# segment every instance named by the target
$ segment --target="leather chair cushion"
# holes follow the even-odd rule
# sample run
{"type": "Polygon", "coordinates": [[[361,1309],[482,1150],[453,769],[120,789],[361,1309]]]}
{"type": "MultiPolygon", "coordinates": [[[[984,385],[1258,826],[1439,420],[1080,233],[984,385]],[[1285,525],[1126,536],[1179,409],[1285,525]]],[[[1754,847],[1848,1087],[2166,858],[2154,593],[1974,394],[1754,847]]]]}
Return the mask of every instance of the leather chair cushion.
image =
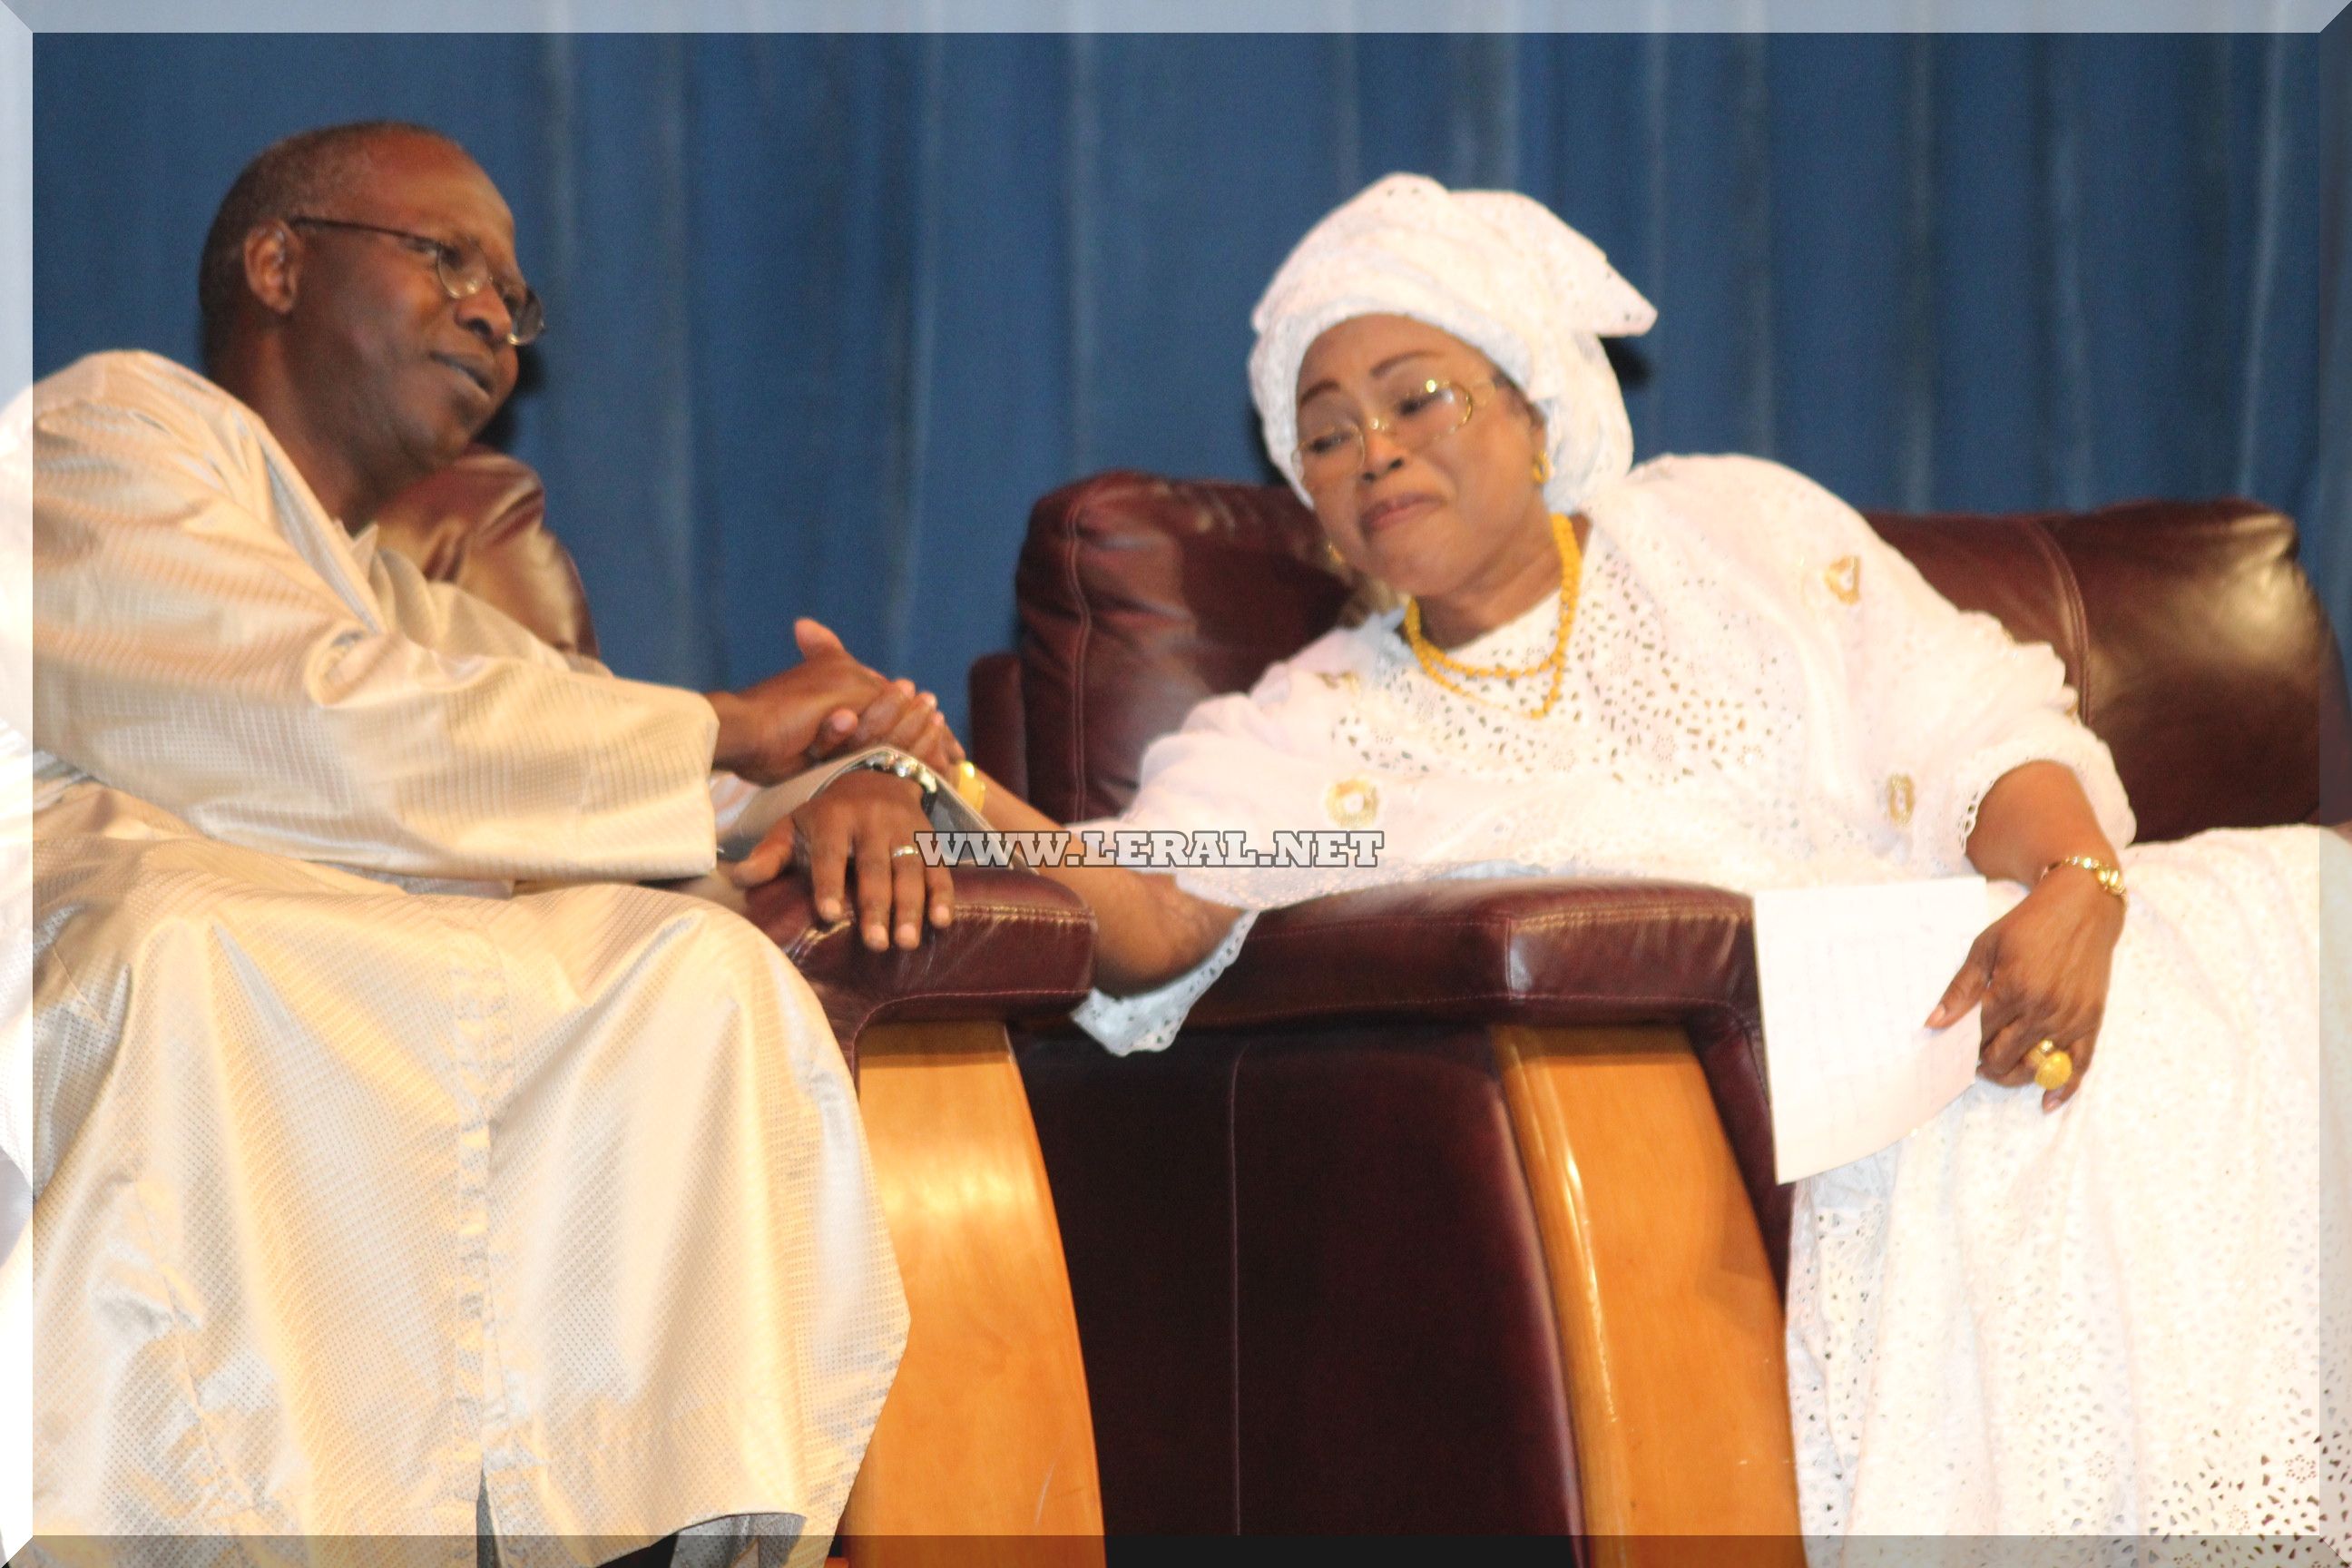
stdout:
{"type": "Polygon", "coordinates": [[[1025,1042],[1021,1059],[1068,1254],[1089,1387],[1098,1415],[1106,1528],[1119,1536],[1225,1530],[1246,1533],[1574,1534],[1580,1527],[1574,1450],[1541,1251],[1487,1045],[1477,1029],[1423,1027],[1383,1033],[1351,1027],[1243,1033],[1194,1028],[1175,1051],[1108,1064],[1094,1041],[1067,1035],[1025,1042]]]}
{"type": "Polygon", "coordinates": [[[572,558],[546,525],[543,482],[531,468],[489,447],[476,446],[450,466],[397,496],[376,518],[380,543],[414,562],[429,580],[450,583],[494,605],[559,649],[595,657],[597,644],[582,583],[572,558]]]}
{"type": "Polygon", "coordinates": [[[1116,471],[1057,490],[1036,504],[1016,572],[1030,800],[1057,820],[1074,821],[1114,814],[1132,797],[1141,752],[1151,740],[1176,728],[1198,700],[1251,685],[1268,663],[1302,647],[1333,625],[1349,589],[1321,563],[1320,541],[1305,511],[1286,491],[1264,487],[1181,483],[1116,471]]]}
{"type": "Polygon", "coordinates": [[[1748,899],[1722,889],[1664,882],[1556,879],[1411,883],[1333,896],[1264,914],[1234,964],[1193,1007],[1180,1050],[1192,1050],[1197,1031],[1322,1026],[1355,1019],[1400,1037],[1415,1024],[1508,1023],[1564,1026],[1675,1019],[1688,1030],[1760,1225],[1775,1276],[1785,1284],[1791,1192],[1776,1182],[1748,899]]]}
{"type": "Polygon", "coordinates": [[[1000,784],[1025,800],[1033,797],[1027,772],[1025,716],[1023,710],[1024,695],[1018,655],[1007,652],[985,654],[973,662],[969,673],[970,733],[966,740],[972,761],[1000,784]]]}
{"type": "Polygon", "coordinates": [[[866,949],[854,922],[826,924],[816,918],[804,877],[786,875],[751,890],[743,904],[746,916],[774,939],[818,994],[845,1050],[869,1023],[933,1019],[1002,1020],[1064,1015],[1084,999],[1091,986],[1094,918],[1076,893],[1042,877],[1022,870],[960,869],[954,875],[957,900],[954,922],[944,931],[929,930],[919,948],[876,953],[866,949]]]}
{"type": "Polygon", "coordinates": [[[2352,810],[2336,793],[2345,767],[2340,753],[2322,771],[2322,739],[2342,752],[2345,702],[2341,662],[2326,619],[2296,562],[2296,533],[2290,519],[2249,501],[2135,502],[2085,513],[1992,518],[1957,516],[1874,517],[1874,525],[1954,603],[1995,614],[2021,640],[2049,642],[2065,662],[2084,722],[2109,742],[2147,841],[2176,839],[2209,828],[2337,819],[2352,810]]]}
{"type": "Polygon", "coordinates": [[[1336,895],[1263,914],[1236,961],[1194,1007],[1189,1021],[1208,1027],[1240,1027],[1374,1016],[1570,1026],[1675,1018],[1709,1007],[1755,1010],[1756,985],[1748,898],[1719,889],[1666,882],[1531,878],[1400,884],[1336,895]]]}

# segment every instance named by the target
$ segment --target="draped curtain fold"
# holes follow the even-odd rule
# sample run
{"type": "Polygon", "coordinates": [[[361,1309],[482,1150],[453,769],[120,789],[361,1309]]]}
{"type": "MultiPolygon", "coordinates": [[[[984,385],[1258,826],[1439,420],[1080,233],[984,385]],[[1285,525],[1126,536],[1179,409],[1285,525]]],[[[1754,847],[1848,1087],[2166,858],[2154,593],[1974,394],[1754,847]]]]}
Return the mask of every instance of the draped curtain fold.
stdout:
{"type": "Polygon", "coordinates": [[[748,681],[790,660],[794,615],[827,619],[869,660],[923,681],[961,718],[964,666],[1010,637],[1012,568],[1030,502],[1075,475],[1114,465],[1230,478],[1266,475],[1243,382],[1249,305],[1297,234],[1363,182],[1397,168],[1528,191],[1588,232],[1660,307],[1661,325],[1622,355],[1640,452],[1747,450],[1781,458],[1864,507],[1986,510],[2088,505],[2135,496],[2255,495],[2300,517],[2309,567],[2340,629],[2352,614],[2352,17],[2316,37],[976,37],[42,36],[36,43],[36,371],[113,345],[194,358],[194,259],[213,205],[243,160],[277,135],[324,121],[384,116],[429,121],[469,145],[507,194],[552,322],[498,437],[546,474],[555,524],[581,559],[608,656],[624,673],[701,686],[748,681]]]}

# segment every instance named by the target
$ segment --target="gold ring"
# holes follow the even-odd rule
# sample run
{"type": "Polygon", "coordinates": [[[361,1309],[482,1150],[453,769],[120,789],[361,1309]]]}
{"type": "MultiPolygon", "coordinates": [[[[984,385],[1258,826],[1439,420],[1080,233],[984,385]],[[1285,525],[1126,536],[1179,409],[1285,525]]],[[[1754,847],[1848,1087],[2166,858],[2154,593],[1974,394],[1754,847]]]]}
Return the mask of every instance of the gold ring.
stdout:
{"type": "Polygon", "coordinates": [[[2056,1047],[2054,1040],[2045,1038],[2035,1045],[2029,1054],[2035,1061],[2034,1082],[2045,1091],[2055,1091],[2069,1082],[2074,1075],[2074,1064],[2070,1052],[2056,1047]]]}
{"type": "Polygon", "coordinates": [[[918,847],[911,845],[904,845],[894,847],[891,851],[889,858],[894,860],[900,858],[920,854],[918,847]]]}

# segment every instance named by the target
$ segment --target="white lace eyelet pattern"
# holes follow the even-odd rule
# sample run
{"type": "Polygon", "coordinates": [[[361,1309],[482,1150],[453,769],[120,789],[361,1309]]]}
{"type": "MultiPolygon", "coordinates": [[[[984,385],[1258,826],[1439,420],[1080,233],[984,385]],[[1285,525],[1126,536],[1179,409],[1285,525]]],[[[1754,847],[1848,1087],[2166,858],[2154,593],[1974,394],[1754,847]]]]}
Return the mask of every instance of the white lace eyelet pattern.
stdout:
{"type": "MultiPolygon", "coordinates": [[[[2134,893],[2100,1034],[2067,1107],[2045,1115],[2037,1092],[1979,1084],[1895,1149],[1801,1184],[1790,1254],[1787,1348],[1801,1505],[1815,1566],[1893,1563],[2319,1561],[2352,1550],[2352,1189],[2341,1141],[2352,1100],[2352,846],[2316,829],[2271,829],[2123,850],[2134,893]]],[[[1967,847],[1987,792],[2021,763],[2053,760],[2073,769],[2113,843],[2128,847],[2134,823],[2105,748],[2074,719],[2058,659],[1944,602],[1851,510],[1794,474],[1745,458],[1656,461],[1590,504],[1595,523],[1560,700],[1542,721],[1525,718],[1531,680],[1472,679],[1467,697],[1429,680],[1386,619],[1322,641],[1153,749],[1136,813],[1156,826],[1314,823],[1334,782],[1360,776],[1378,784],[1388,860],[1375,870],[1182,878],[1199,894],[1256,910],[1387,880],[1520,870],[1676,878],[1741,889],[1943,875],[1969,869],[1967,847]],[[1891,821],[1889,780],[1912,780],[1907,821],[1891,821]]],[[[1454,653],[1466,663],[1521,668],[1548,652],[1557,624],[1549,603],[1454,653]]]]}

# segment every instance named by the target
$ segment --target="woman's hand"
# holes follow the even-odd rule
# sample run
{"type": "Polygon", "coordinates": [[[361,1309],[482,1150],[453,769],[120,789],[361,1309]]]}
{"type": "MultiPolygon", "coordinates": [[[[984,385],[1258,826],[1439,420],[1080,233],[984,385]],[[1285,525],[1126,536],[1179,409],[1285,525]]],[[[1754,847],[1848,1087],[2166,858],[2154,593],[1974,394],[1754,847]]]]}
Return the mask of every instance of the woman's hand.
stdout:
{"type": "Polygon", "coordinates": [[[932,694],[919,690],[911,681],[901,679],[887,683],[860,712],[836,711],[821,727],[809,752],[812,762],[885,744],[913,755],[938,773],[945,773],[966,754],[948,726],[932,694]]]}
{"type": "Polygon", "coordinates": [[[929,828],[917,784],[886,772],[869,769],[851,772],[836,779],[775,827],[746,858],[728,868],[730,878],[742,887],[767,881],[795,860],[806,868],[816,913],[828,923],[845,918],[845,889],[854,868],[856,913],[866,947],[875,952],[919,946],[927,912],[930,925],[943,929],[951,923],[954,897],[951,876],[945,867],[928,865],[914,848],[914,836],[929,828]]]}
{"type": "Polygon", "coordinates": [[[2043,1094],[2044,1111],[2055,1110],[2074,1096],[2092,1061],[2109,986],[2113,951],[2124,926],[2125,904],[2086,873],[2063,868],[2043,877],[2022,901],[1982,932],[1927,1023],[1929,1027],[1946,1027],[1982,1003],[1979,1076],[2011,1088],[2032,1081],[2037,1062],[2030,1052],[2043,1038],[2071,1054],[2074,1072],[2064,1085],[2043,1094]]]}

